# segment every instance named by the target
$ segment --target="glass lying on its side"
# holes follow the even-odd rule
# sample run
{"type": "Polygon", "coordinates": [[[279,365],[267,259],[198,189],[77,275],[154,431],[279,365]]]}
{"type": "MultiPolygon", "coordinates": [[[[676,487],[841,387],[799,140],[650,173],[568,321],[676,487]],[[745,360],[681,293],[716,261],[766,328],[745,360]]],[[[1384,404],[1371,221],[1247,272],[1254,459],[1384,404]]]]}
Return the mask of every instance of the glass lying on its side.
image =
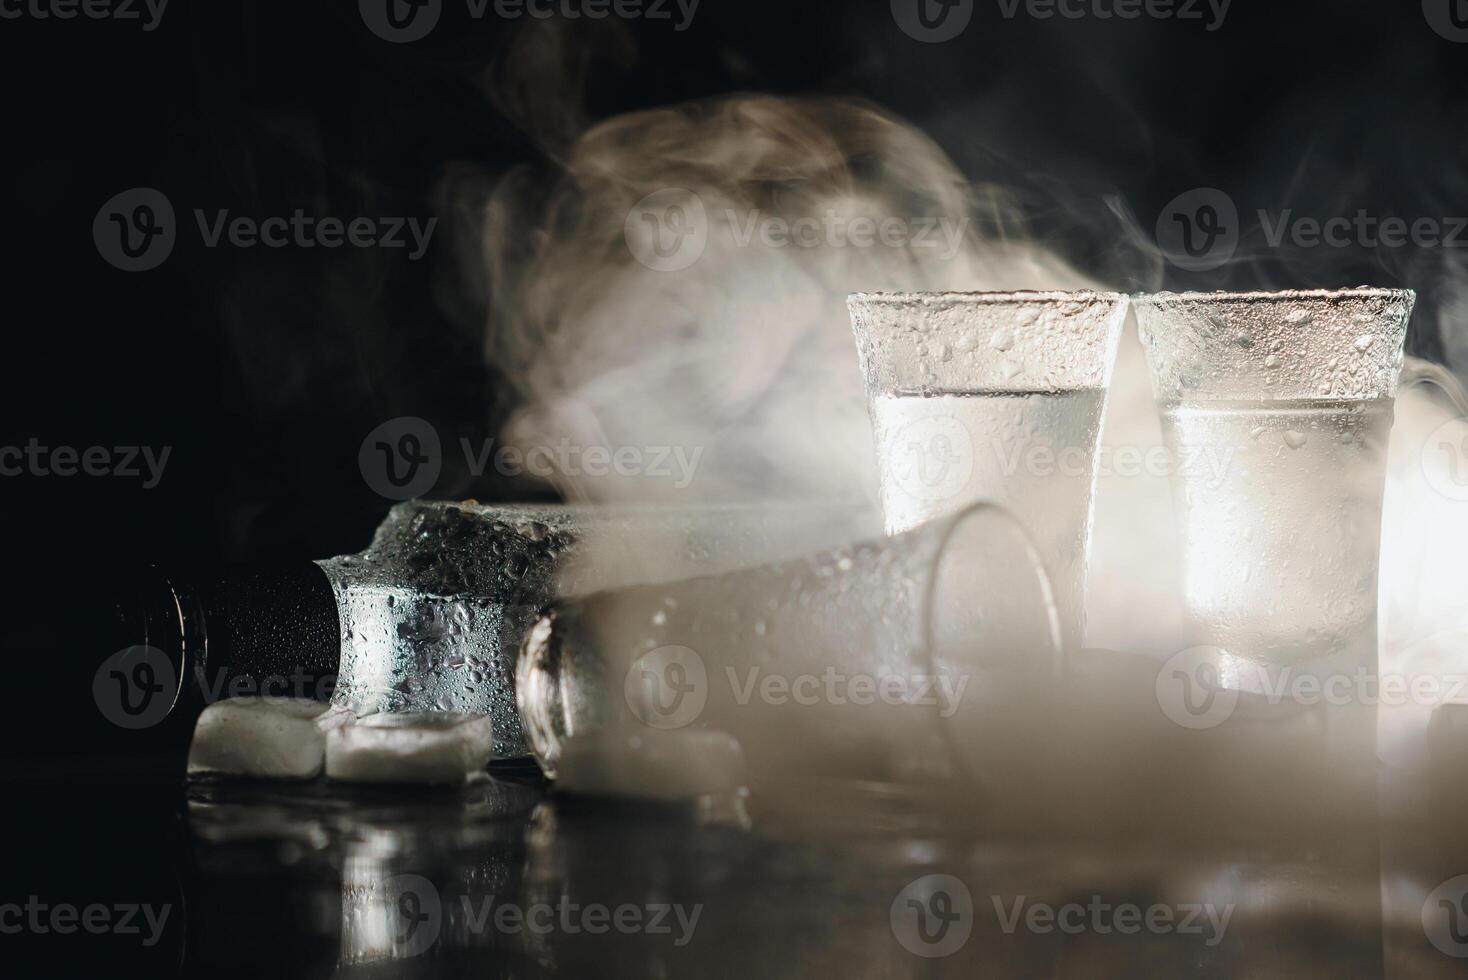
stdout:
{"type": "Polygon", "coordinates": [[[956,776],[999,781],[1019,793],[1037,773],[1022,771],[1017,744],[1039,690],[1053,690],[1061,671],[1059,627],[1048,578],[1024,529],[996,506],[981,504],[903,535],[823,552],[810,558],[666,585],[633,587],[557,603],[542,617],[524,641],[517,673],[517,698],[536,755],[548,773],[556,775],[568,746],[601,745],[611,761],[655,738],[678,740],[694,731],[717,731],[739,740],[752,782],[803,774],[902,781],[956,776]]]}

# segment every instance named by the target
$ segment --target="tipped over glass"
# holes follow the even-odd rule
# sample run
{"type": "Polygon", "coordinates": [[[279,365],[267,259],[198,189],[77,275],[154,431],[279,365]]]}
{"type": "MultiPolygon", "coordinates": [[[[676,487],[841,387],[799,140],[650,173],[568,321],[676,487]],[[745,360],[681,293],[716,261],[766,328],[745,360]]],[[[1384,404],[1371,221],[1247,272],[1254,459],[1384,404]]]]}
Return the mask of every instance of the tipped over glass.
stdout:
{"type": "Polygon", "coordinates": [[[1129,299],[1122,294],[1097,292],[853,294],[848,300],[875,433],[882,505],[888,534],[898,533],[982,499],[992,500],[1012,512],[1030,530],[1053,580],[1067,646],[1077,647],[1083,639],[1085,574],[1101,423],[1115,354],[1129,299]]]}

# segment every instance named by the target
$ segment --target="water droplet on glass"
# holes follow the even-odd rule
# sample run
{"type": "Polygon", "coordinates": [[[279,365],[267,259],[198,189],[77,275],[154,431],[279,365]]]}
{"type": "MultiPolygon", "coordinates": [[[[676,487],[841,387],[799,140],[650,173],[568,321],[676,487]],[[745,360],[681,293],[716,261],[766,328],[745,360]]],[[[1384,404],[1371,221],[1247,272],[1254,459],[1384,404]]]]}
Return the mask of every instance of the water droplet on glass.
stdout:
{"type": "Polygon", "coordinates": [[[1298,449],[1302,447],[1307,443],[1308,439],[1307,434],[1294,430],[1287,430],[1283,437],[1286,444],[1293,449],[1298,449]]]}
{"type": "Polygon", "coordinates": [[[1368,334],[1364,334],[1357,339],[1354,345],[1357,351],[1364,352],[1368,350],[1373,344],[1375,340],[1375,336],[1368,334]]]}
{"type": "Polygon", "coordinates": [[[1014,335],[1012,331],[1006,328],[1000,328],[994,332],[990,339],[990,345],[993,349],[1001,351],[1006,351],[1012,348],[1014,341],[1014,335]]]}
{"type": "Polygon", "coordinates": [[[1274,368],[1278,366],[1280,362],[1280,359],[1277,355],[1271,354],[1265,358],[1265,366],[1269,368],[1274,368]]]}

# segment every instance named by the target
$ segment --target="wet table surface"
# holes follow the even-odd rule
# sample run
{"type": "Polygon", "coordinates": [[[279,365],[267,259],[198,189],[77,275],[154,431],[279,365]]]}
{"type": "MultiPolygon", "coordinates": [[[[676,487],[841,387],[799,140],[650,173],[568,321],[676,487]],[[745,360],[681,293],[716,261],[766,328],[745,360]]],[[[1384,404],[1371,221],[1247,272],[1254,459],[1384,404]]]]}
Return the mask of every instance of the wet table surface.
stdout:
{"type": "Polygon", "coordinates": [[[1244,845],[1235,840],[1071,839],[1061,842],[997,836],[966,817],[964,803],[867,783],[815,782],[769,794],[668,805],[559,795],[522,767],[462,790],[347,790],[327,784],[209,783],[190,785],[117,773],[10,786],[13,820],[3,900],[40,906],[24,936],[0,936],[0,948],[64,976],[83,966],[151,976],[666,977],[1461,977],[1468,965],[1468,868],[1456,800],[1426,792],[1362,848],[1244,845]],[[66,905],[106,909],[108,928],[59,930],[51,912],[66,905]]]}

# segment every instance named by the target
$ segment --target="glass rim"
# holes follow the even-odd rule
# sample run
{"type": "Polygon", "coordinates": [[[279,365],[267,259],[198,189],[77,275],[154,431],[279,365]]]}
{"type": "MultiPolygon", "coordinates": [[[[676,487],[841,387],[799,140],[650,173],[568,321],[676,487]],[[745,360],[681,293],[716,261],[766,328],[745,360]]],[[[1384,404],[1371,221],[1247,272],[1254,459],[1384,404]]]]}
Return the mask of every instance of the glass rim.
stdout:
{"type": "Polygon", "coordinates": [[[1415,290],[1387,287],[1359,286],[1357,287],[1294,289],[1281,290],[1223,291],[1146,292],[1134,294],[1133,301],[1139,304],[1157,305],[1161,301],[1172,302],[1243,303],[1364,298],[1403,299],[1415,296],[1415,290]]]}
{"type": "Polygon", "coordinates": [[[1085,289],[1072,291],[1062,290],[958,291],[942,291],[854,292],[847,295],[848,304],[882,305],[887,304],[906,304],[914,302],[982,303],[1029,303],[1044,304],[1060,302],[1097,301],[1121,302],[1132,298],[1128,293],[1100,290],[1085,289]]]}

